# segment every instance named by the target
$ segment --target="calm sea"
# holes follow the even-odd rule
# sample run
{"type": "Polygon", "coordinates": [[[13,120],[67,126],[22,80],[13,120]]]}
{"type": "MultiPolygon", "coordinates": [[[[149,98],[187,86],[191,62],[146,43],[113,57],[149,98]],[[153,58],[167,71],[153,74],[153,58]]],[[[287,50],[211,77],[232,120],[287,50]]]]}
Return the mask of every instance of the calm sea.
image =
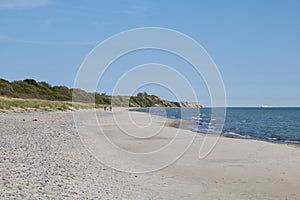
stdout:
{"type": "MultiPolygon", "coordinates": [[[[300,144],[300,108],[226,108],[226,116],[223,128],[222,135],[232,137],[267,140],[270,141],[284,143],[300,144]]],[[[193,121],[195,125],[191,125],[187,128],[198,132],[213,133],[213,129],[218,125],[218,121],[216,119],[212,119],[211,115],[212,109],[208,108],[151,108],[142,108],[138,109],[132,109],[132,111],[145,112],[168,117],[193,121]]]]}

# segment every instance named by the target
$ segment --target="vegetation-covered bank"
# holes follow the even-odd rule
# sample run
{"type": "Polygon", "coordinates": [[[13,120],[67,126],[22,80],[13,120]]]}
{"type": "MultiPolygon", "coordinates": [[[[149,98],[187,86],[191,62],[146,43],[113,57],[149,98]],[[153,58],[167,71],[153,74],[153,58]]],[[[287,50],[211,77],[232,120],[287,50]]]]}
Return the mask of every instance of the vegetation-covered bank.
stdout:
{"type": "MultiPolygon", "coordinates": [[[[0,78],[0,96],[8,97],[14,99],[2,98],[0,100],[0,109],[4,109],[14,107],[27,107],[31,108],[40,107],[48,107],[59,108],[63,110],[68,107],[71,107],[72,101],[80,103],[78,107],[88,107],[92,105],[96,107],[100,107],[108,105],[130,107],[151,107],[155,106],[160,107],[191,107],[191,104],[179,102],[174,102],[161,99],[157,96],[153,95],[149,95],[146,93],[140,93],[136,96],[111,96],[104,93],[103,94],[87,92],[81,89],[69,88],[65,86],[52,86],[46,82],[38,82],[32,79],[27,79],[20,81],[14,81],[10,82],[0,78]]],[[[193,104],[192,107],[200,107],[200,104],[193,104]]]]}
{"type": "Polygon", "coordinates": [[[0,111],[2,110],[6,110],[19,109],[22,111],[27,111],[31,110],[40,111],[64,111],[76,109],[82,109],[95,108],[93,107],[99,108],[103,106],[101,105],[90,104],[82,103],[74,103],[66,101],[55,101],[36,99],[27,99],[0,97],[0,111]]]}

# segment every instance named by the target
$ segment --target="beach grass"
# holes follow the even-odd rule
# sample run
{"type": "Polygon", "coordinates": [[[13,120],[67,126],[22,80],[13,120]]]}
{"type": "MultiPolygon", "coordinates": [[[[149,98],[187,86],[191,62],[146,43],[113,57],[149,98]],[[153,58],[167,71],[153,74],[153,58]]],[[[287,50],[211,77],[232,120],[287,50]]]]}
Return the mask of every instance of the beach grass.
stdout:
{"type": "Polygon", "coordinates": [[[73,103],[69,101],[55,101],[36,99],[24,99],[12,98],[4,97],[0,96],[0,110],[13,110],[18,109],[26,111],[26,110],[47,111],[51,112],[52,111],[64,111],[78,109],[103,108],[105,105],[94,104],[82,103],[73,103]]]}

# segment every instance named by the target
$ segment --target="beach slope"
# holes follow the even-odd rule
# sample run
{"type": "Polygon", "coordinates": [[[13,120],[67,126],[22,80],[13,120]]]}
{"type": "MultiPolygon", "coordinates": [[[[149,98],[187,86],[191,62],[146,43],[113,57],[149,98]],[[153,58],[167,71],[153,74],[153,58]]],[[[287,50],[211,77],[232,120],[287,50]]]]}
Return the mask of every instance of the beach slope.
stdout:
{"type": "MultiPolygon", "coordinates": [[[[47,197],[52,198],[81,198],[120,199],[296,199],[300,199],[300,148],[292,145],[270,143],[261,141],[220,137],[216,145],[205,158],[199,159],[199,152],[206,135],[168,126],[170,121],[164,118],[143,113],[130,112],[126,109],[120,108],[114,108],[112,113],[98,110],[91,115],[91,111],[61,112],[45,113],[41,112],[25,113],[19,113],[9,112],[0,114],[1,153],[0,162],[1,173],[0,190],[1,198],[12,198],[16,197],[31,198],[47,197]],[[139,154],[156,151],[172,142],[180,147],[181,144],[190,144],[191,138],[193,143],[176,162],[149,173],[128,173],[112,169],[107,164],[125,169],[132,163],[132,170],[147,169],[155,169],[160,161],[168,162],[172,156],[165,153],[159,154],[153,159],[138,159],[134,162],[130,162],[121,156],[124,154],[108,149],[98,154],[107,156],[103,162],[97,154],[97,147],[84,146],[90,142],[108,139],[121,149],[139,154]],[[77,116],[74,123],[73,114],[77,116]]],[[[215,136],[208,136],[207,142],[216,140],[215,136]]],[[[173,154],[180,153],[181,149],[179,148],[173,154]]]]}

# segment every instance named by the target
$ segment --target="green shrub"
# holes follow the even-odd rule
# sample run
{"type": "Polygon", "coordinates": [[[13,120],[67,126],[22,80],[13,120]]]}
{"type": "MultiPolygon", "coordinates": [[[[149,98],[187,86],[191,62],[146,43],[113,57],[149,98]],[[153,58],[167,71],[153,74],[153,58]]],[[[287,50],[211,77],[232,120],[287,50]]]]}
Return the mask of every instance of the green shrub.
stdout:
{"type": "Polygon", "coordinates": [[[13,87],[11,86],[9,82],[8,83],[3,81],[0,81],[0,95],[4,96],[8,96],[8,97],[13,95],[14,93],[13,87]]]}
{"type": "Polygon", "coordinates": [[[71,89],[72,95],[72,100],[76,102],[89,103],[94,103],[95,101],[95,96],[92,94],[80,89],[71,89]]]}
{"type": "Polygon", "coordinates": [[[33,85],[37,86],[38,85],[36,81],[32,79],[27,79],[23,80],[23,82],[33,85]]]}

